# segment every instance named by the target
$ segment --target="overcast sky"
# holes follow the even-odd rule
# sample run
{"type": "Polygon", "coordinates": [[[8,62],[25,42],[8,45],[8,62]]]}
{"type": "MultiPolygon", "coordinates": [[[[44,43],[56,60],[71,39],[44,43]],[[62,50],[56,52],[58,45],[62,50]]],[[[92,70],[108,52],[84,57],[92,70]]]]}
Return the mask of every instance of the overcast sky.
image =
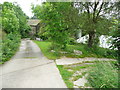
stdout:
{"type": "Polygon", "coordinates": [[[34,5],[39,4],[43,3],[41,2],[45,0],[0,0],[0,3],[2,3],[6,1],[9,2],[17,2],[22,9],[26,14],[27,16],[32,17],[33,15],[31,10],[31,6],[32,2],[34,5]]]}

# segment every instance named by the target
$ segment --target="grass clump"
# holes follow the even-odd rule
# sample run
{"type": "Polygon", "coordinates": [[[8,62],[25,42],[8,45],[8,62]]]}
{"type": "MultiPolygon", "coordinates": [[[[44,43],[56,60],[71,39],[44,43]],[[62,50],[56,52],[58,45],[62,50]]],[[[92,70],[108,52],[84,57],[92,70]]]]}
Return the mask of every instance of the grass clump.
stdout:
{"type": "Polygon", "coordinates": [[[42,41],[34,41],[40,48],[43,54],[49,59],[53,59],[53,60],[61,57],[60,56],[58,53],[52,52],[50,51],[51,43],[52,42],[42,41]]]}
{"type": "Polygon", "coordinates": [[[80,70],[92,67],[94,67],[94,63],[93,65],[85,65],[81,66],[71,67],[72,70],[76,71],[80,71],[80,70]]]}
{"type": "Polygon", "coordinates": [[[89,83],[91,86],[91,87],[96,88],[118,88],[118,73],[117,69],[114,64],[112,64],[109,62],[98,62],[100,63],[96,63],[96,67],[92,68],[90,72],[89,70],[89,73],[87,79],[89,83]]]}
{"type": "Polygon", "coordinates": [[[64,68],[65,67],[61,65],[57,65],[58,69],[59,69],[60,73],[62,76],[62,77],[68,88],[73,88],[73,84],[70,80],[69,81],[70,77],[72,77],[73,73],[68,71],[68,70],[64,68]]]}
{"type": "Polygon", "coordinates": [[[67,48],[62,49],[61,50],[59,45],[54,46],[56,45],[52,45],[52,43],[47,41],[34,41],[40,48],[44,55],[49,59],[55,59],[53,60],[60,58],[62,56],[64,56],[72,58],[80,58],[89,57],[104,58],[116,58],[116,54],[114,50],[111,50],[99,47],[93,48],[88,48],[88,46],[84,44],[77,44],[71,45],[67,44],[66,47],[67,48]],[[83,52],[82,53],[81,55],[76,55],[74,52],[74,50],[78,50],[83,52]],[[51,52],[51,50],[55,51],[56,52],[51,52]],[[66,53],[61,53],[61,52],[65,52],[66,53]]]}
{"type": "Polygon", "coordinates": [[[73,50],[77,50],[82,51],[83,54],[79,55],[74,55],[76,54],[70,53],[66,54],[67,57],[71,57],[75,58],[73,57],[78,58],[90,57],[103,58],[116,58],[116,51],[115,50],[111,50],[106,48],[96,47],[90,48],[85,44],[76,44],[72,45],[67,45],[67,46],[65,50],[69,52],[73,52],[73,50]]]}

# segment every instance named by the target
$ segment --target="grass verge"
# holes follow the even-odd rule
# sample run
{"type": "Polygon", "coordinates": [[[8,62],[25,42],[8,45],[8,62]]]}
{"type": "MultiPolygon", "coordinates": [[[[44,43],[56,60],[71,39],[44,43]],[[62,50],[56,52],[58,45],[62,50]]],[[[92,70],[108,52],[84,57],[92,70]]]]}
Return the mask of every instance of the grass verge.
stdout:
{"type": "Polygon", "coordinates": [[[118,88],[118,66],[116,66],[117,61],[115,64],[115,62],[105,61],[106,62],[102,61],[98,61],[100,62],[94,62],[94,63],[89,65],[89,64],[86,65],[85,63],[83,67],[83,65],[83,63],[82,63],[78,64],[80,65],[80,66],[79,67],[77,63],[75,67],[75,63],[74,65],[57,65],[58,68],[62,77],[68,88],[73,88],[74,84],[73,83],[80,78],[81,78],[87,74],[88,74],[86,78],[88,81],[89,82],[85,83],[84,87],[100,88],[118,88]],[[82,74],[77,74],[76,76],[76,72],[78,73],[79,70],[81,73],[82,74]],[[82,67],[81,65],[81,64],[82,64],[82,67]]]}
{"type": "Polygon", "coordinates": [[[68,79],[74,74],[72,72],[68,71],[65,69],[64,68],[62,65],[57,65],[58,69],[59,69],[60,73],[62,76],[62,77],[68,88],[73,88],[73,83],[68,79]]]}
{"type": "Polygon", "coordinates": [[[60,58],[62,56],[64,56],[72,58],[80,58],[89,57],[104,58],[116,58],[116,55],[114,50],[111,50],[103,48],[98,47],[95,49],[91,49],[86,46],[88,45],[80,44],[68,45],[67,44],[66,49],[62,50],[57,50],[57,52],[51,52],[51,45],[52,47],[51,42],[45,41],[34,41],[40,48],[43,54],[49,59],[53,59],[54,60],[60,58]],[[75,50],[76,50],[82,51],[82,54],[80,55],[76,55],[72,52],[75,50]],[[68,52],[66,53],[60,53],[60,51],[64,52],[68,52]]]}
{"type": "Polygon", "coordinates": [[[49,49],[51,46],[51,42],[43,41],[34,41],[39,47],[44,55],[45,56],[49,59],[53,59],[54,60],[60,58],[59,54],[52,52],[51,53],[49,49]]]}
{"type": "Polygon", "coordinates": [[[1,61],[0,64],[3,64],[1,61]]]}
{"type": "Polygon", "coordinates": [[[87,79],[89,83],[89,85],[90,85],[94,88],[118,88],[118,71],[116,66],[115,68],[115,65],[108,62],[100,62],[95,64],[95,68],[93,68],[89,71],[89,75],[88,75],[87,79]]]}

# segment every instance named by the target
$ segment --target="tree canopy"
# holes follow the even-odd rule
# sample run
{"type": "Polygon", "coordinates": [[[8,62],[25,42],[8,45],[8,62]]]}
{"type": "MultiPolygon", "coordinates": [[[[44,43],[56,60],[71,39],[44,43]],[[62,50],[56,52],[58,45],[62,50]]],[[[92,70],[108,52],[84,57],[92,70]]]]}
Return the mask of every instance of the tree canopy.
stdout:
{"type": "MultiPolygon", "coordinates": [[[[99,41],[100,34],[101,35],[108,35],[111,30],[112,21],[112,17],[116,17],[116,8],[115,6],[116,2],[105,2],[101,0],[100,0],[97,2],[59,2],[46,2],[41,5],[33,6],[32,8],[33,12],[44,24],[43,23],[44,28],[42,34],[43,36],[43,34],[49,37],[53,41],[59,43],[62,41],[63,44],[69,40],[65,40],[69,37],[74,37],[77,31],[82,30],[82,34],[85,35],[89,35],[88,45],[90,48],[97,44],[99,41]]],[[[116,7],[118,5],[117,3],[116,7]]]]}
{"type": "Polygon", "coordinates": [[[110,34],[108,33],[110,30],[109,26],[110,27],[111,25],[111,18],[110,20],[112,13],[111,14],[114,5],[113,4],[115,3],[100,1],[96,2],[80,2],[74,3],[76,8],[79,10],[79,14],[80,16],[79,20],[80,24],[80,28],[82,29],[83,35],[89,34],[87,35],[89,35],[88,46],[91,47],[94,45],[96,45],[98,41],[98,37],[101,35],[106,34],[110,34]]]}
{"type": "Polygon", "coordinates": [[[20,7],[15,3],[4,2],[4,3],[0,5],[2,7],[2,11],[1,15],[2,19],[2,26],[3,28],[2,29],[7,33],[18,33],[22,36],[20,37],[25,37],[28,33],[30,29],[30,28],[27,24],[27,18],[26,20],[27,17],[20,7]]]}
{"type": "Polygon", "coordinates": [[[56,2],[52,3],[53,2],[47,2],[42,5],[43,6],[37,5],[35,8],[34,5],[32,9],[35,15],[36,16],[40,19],[43,24],[44,22],[44,28],[45,32],[49,38],[51,40],[55,43],[57,43],[63,45],[63,47],[69,42],[69,38],[68,38],[74,30],[74,28],[77,28],[77,23],[76,25],[74,21],[76,20],[75,17],[72,16],[76,15],[71,13],[73,13],[73,9],[75,14],[75,8],[73,8],[71,3],[67,3],[63,2],[65,3],[58,2],[54,3],[56,2]]]}

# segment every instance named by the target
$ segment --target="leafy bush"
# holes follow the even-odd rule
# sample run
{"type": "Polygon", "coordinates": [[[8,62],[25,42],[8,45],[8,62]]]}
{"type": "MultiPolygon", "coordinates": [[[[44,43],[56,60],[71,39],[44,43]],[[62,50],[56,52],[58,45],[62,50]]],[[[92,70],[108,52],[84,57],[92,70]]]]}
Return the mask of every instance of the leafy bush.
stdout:
{"type": "Polygon", "coordinates": [[[69,38],[69,44],[73,45],[76,44],[75,39],[73,38],[69,38]]]}
{"type": "Polygon", "coordinates": [[[113,45],[111,46],[115,49],[116,47],[117,51],[116,49],[117,57],[120,65],[120,20],[114,20],[113,24],[115,25],[112,26],[113,32],[112,33],[112,37],[115,38],[112,43],[113,45]]]}
{"type": "Polygon", "coordinates": [[[116,65],[114,65],[109,62],[100,62],[95,65],[97,66],[93,68],[89,73],[87,78],[90,85],[94,88],[118,88],[118,72],[116,67],[114,66],[116,65]]]}
{"type": "Polygon", "coordinates": [[[14,54],[18,48],[19,46],[20,40],[20,36],[19,35],[10,33],[10,34],[7,35],[5,40],[2,41],[2,54],[0,54],[1,58],[2,56],[2,61],[3,63],[8,60],[10,59],[8,58],[11,58],[14,54]]]}
{"type": "MultiPolygon", "coordinates": [[[[8,60],[14,55],[16,51],[19,46],[20,40],[20,38],[24,38],[28,37],[28,36],[30,29],[31,31],[30,26],[27,25],[27,21],[26,16],[25,14],[19,6],[19,5],[13,3],[7,2],[2,3],[4,4],[0,4],[0,7],[2,7],[2,13],[1,11],[0,21],[1,19],[2,21],[2,25],[0,25],[0,29],[2,32],[2,29],[4,33],[5,31],[5,35],[1,35],[0,33],[0,37],[2,37],[3,41],[2,40],[0,41],[2,46],[1,47],[3,48],[0,48],[1,49],[0,56],[0,65],[2,61],[3,63],[8,60]]],[[[0,22],[1,24],[1,21],[0,22]]]]}
{"type": "MultiPolygon", "coordinates": [[[[70,35],[70,29],[69,31],[70,26],[71,26],[73,25],[69,25],[69,21],[67,21],[68,17],[67,15],[70,13],[72,12],[70,11],[74,8],[72,8],[70,3],[58,3],[46,2],[45,4],[44,2],[42,6],[39,5],[35,6],[32,7],[33,12],[35,15],[36,16],[41,20],[41,22],[45,24],[46,25],[41,26],[45,28],[44,29],[42,32],[43,36],[45,36],[46,39],[46,37],[54,43],[56,43],[60,45],[61,47],[61,49],[65,49],[66,47],[67,42],[68,44],[68,39],[70,35]],[[62,11],[63,10],[65,11],[62,11]]],[[[51,44],[54,45],[56,44],[51,44]]],[[[73,13],[72,14],[73,16],[73,13]]]]}
{"type": "Polygon", "coordinates": [[[2,19],[2,29],[8,34],[12,32],[15,32],[20,34],[22,38],[25,38],[27,36],[28,38],[28,34],[31,29],[30,30],[30,26],[27,25],[27,21],[26,16],[25,14],[19,6],[19,5],[16,4],[16,5],[12,3],[8,2],[3,2],[5,3],[1,4],[0,5],[2,8],[1,16],[0,16],[2,19]]]}

